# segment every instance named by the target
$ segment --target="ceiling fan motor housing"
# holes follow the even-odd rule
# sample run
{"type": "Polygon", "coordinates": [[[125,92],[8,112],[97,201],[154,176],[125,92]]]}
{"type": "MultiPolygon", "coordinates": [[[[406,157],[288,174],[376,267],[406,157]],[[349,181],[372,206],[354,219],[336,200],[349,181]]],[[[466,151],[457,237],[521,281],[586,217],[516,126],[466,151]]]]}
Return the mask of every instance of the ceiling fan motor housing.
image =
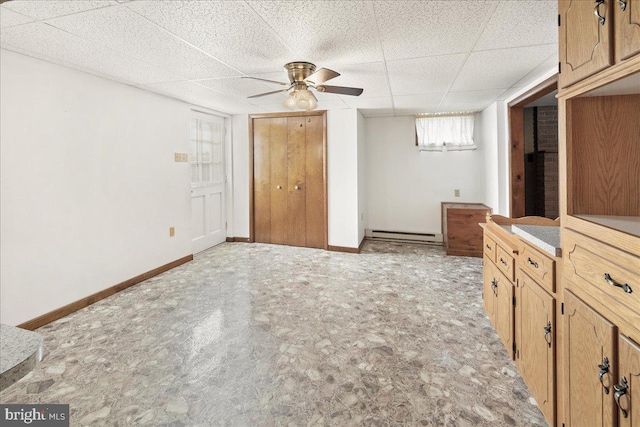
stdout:
{"type": "Polygon", "coordinates": [[[301,82],[316,71],[316,67],[314,64],[307,62],[292,62],[288,63],[284,67],[288,74],[289,79],[291,83],[297,82],[301,82]]]}

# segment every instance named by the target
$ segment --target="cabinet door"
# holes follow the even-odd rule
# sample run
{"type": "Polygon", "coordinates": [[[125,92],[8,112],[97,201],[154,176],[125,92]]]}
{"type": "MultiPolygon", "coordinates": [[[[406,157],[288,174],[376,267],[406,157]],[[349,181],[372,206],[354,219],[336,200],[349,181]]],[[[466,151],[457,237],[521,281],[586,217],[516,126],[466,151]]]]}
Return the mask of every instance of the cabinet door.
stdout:
{"type": "Polygon", "coordinates": [[[614,392],[614,399],[618,394],[619,409],[618,413],[619,427],[632,427],[640,425],[640,346],[625,336],[620,335],[619,340],[619,378],[618,387],[614,392]]]}
{"type": "Polygon", "coordinates": [[[498,270],[496,270],[496,281],[495,318],[494,324],[497,332],[501,340],[512,358],[514,357],[513,343],[514,341],[514,308],[513,304],[514,290],[513,283],[509,280],[498,270]]]}
{"type": "Polygon", "coordinates": [[[565,290],[565,421],[566,427],[614,427],[616,420],[616,411],[613,397],[614,391],[613,386],[617,377],[614,349],[617,328],[570,292],[565,290]]]}
{"type": "Polygon", "coordinates": [[[496,293],[495,289],[497,285],[496,280],[495,266],[485,255],[483,262],[483,304],[485,311],[491,322],[495,327],[495,307],[496,293]]]}
{"type": "Polygon", "coordinates": [[[526,274],[522,270],[518,270],[518,277],[516,289],[516,363],[530,391],[548,422],[551,426],[555,425],[555,299],[526,274]]]}
{"type": "Polygon", "coordinates": [[[612,7],[614,0],[587,1],[583,0],[559,0],[559,56],[560,64],[559,85],[564,88],[612,65],[613,50],[611,46],[612,20],[612,7]]]}
{"type": "Polygon", "coordinates": [[[640,53],[640,0],[616,0],[615,8],[616,34],[615,40],[616,48],[616,61],[624,60],[640,53]]]}

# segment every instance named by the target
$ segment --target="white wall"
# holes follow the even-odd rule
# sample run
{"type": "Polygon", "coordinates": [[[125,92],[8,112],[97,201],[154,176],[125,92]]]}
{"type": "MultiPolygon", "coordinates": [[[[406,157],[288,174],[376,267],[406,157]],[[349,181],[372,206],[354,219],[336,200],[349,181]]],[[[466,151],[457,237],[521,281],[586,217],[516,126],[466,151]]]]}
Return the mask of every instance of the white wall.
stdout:
{"type": "Polygon", "coordinates": [[[420,152],[415,145],[415,118],[412,116],[367,118],[366,127],[367,152],[366,157],[368,188],[367,192],[369,220],[366,228],[376,230],[441,234],[441,202],[483,202],[485,194],[484,181],[484,146],[481,135],[476,131],[474,139],[479,149],[472,151],[446,152],[420,152]],[[458,198],[454,197],[454,189],[459,189],[461,194],[458,198]]]}
{"type": "Polygon", "coordinates": [[[249,151],[249,119],[248,115],[232,115],[232,130],[233,176],[232,180],[233,192],[233,221],[231,226],[228,231],[229,236],[244,238],[248,238],[250,234],[249,205],[249,168],[250,164],[249,151]]]}
{"type": "Polygon", "coordinates": [[[478,115],[479,119],[481,140],[484,148],[483,152],[484,156],[485,184],[484,203],[493,209],[494,213],[498,213],[500,205],[499,188],[498,155],[498,136],[497,113],[497,103],[493,103],[478,115]]]}
{"type": "Polygon", "coordinates": [[[190,184],[189,163],[174,163],[174,152],[189,152],[189,115],[190,105],[81,72],[3,50],[0,57],[1,69],[1,193],[0,304],[1,322],[16,325],[192,253],[190,235],[190,184]],[[177,236],[169,238],[169,226],[175,226],[177,236]]]}
{"type": "Polygon", "coordinates": [[[360,243],[364,239],[366,226],[368,219],[368,210],[367,195],[368,183],[367,179],[366,148],[366,120],[362,114],[358,111],[357,120],[357,141],[358,183],[358,242],[360,243]]]}

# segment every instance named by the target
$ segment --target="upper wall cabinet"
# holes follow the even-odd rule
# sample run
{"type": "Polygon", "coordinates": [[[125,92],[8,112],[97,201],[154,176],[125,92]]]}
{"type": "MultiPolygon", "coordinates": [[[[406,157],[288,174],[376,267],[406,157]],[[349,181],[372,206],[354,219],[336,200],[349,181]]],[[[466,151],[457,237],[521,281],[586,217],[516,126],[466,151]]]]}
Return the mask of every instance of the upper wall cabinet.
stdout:
{"type": "Polygon", "coordinates": [[[559,83],[561,88],[565,88],[614,64],[614,51],[616,61],[623,61],[640,52],[640,0],[597,0],[593,1],[577,0],[560,0],[558,21],[559,27],[559,64],[560,68],[559,83]]]}

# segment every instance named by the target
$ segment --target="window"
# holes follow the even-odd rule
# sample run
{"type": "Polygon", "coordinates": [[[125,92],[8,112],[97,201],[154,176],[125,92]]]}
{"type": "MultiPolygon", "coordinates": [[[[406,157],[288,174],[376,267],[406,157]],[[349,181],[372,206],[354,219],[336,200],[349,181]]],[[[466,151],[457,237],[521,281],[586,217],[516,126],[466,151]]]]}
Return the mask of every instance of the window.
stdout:
{"type": "Polygon", "coordinates": [[[191,176],[192,186],[195,186],[220,183],[223,181],[222,160],[222,149],[224,141],[224,120],[217,122],[214,118],[207,120],[196,118],[191,118],[190,145],[190,154],[191,176]]]}
{"type": "Polygon", "coordinates": [[[473,141],[474,123],[474,113],[456,113],[450,114],[446,114],[420,115],[416,116],[416,126],[417,144],[421,151],[450,151],[473,150],[477,148],[473,141]]]}

